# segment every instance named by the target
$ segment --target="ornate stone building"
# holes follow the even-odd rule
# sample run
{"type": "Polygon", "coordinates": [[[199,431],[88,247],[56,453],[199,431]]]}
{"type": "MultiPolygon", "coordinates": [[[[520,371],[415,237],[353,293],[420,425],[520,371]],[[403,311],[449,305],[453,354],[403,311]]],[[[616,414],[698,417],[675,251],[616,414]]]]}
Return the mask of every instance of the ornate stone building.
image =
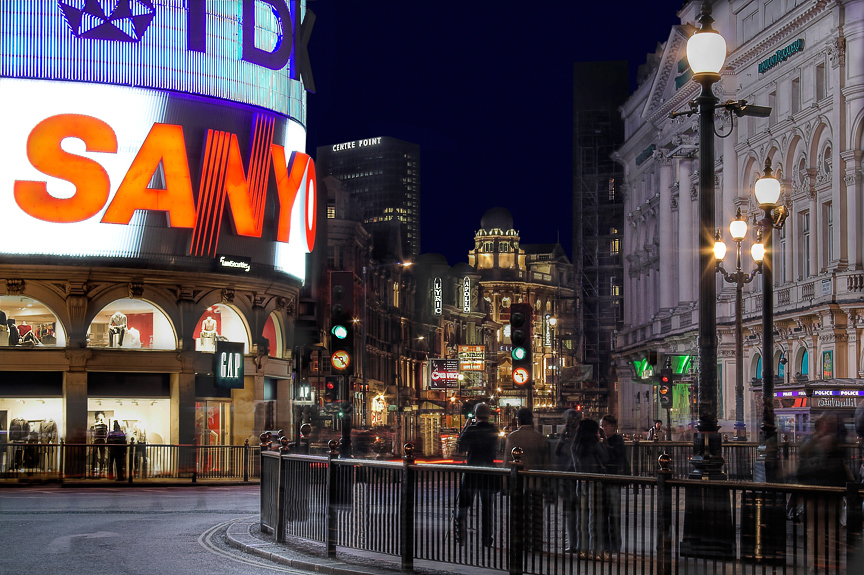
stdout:
{"type": "MultiPolygon", "coordinates": [[[[775,347],[772,358],[761,358],[761,276],[744,288],[744,323],[745,418],[751,439],[761,416],[757,411],[762,361],[772,361],[779,378],[777,391],[795,397],[805,380],[824,393],[858,393],[864,371],[861,338],[864,327],[864,235],[862,231],[862,154],[864,135],[864,1],[842,1],[771,0],[712,3],[715,26],[726,40],[728,53],[721,80],[713,87],[720,100],[742,100],[772,108],[768,118],[718,116],[716,151],[716,223],[731,250],[725,267],[734,270],[734,246],[727,229],[739,208],[751,224],[760,213],[752,189],[769,159],[783,186],[781,201],[790,211],[785,227],[774,233],[775,347]]],[[[686,423],[690,418],[687,362],[697,353],[697,241],[698,225],[697,202],[698,138],[696,117],[669,120],[670,112],[686,109],[699,90],[691,79],[684,52],[702,2],[687,2],[680,12],[681,25],[673,27],[665,42],[640,71],[639,86],[622,108],[627,140],[615,155],[625,168],[627,225],[624,237],[626,292],[624,327],[618,337],[616,357],[620,380],[620,415],[626,431],[642,431],[658,413],[647,366],[659,367],[669,355],[685,381],[676,387],[673,422],[686,423]]],[[[731,432],[735,417],[734,288],[718,275],[719,413],[723,432],[731,432]]],[[[780,432],[805,432],[814,412],[834,404],[807,399],[777,402],[780,432]]],[[[754,266],[748,252],[755,235],[749,232],[742,245],[745,272],[754,266]]]]}

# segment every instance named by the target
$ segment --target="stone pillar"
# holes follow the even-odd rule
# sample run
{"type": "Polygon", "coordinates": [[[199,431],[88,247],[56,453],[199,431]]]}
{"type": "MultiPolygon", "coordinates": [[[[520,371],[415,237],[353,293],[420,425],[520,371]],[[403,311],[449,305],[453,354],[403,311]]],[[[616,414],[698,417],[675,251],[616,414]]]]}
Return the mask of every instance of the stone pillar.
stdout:
{"type": "Polygon", "coordinates": [[[172,417],[171,436],[171,443],[185,445],[193,444],[195,440],[195,387],[194,352],[181,352],[177,355],[181,364],[181,373],[172,373],[170,380],[170,393],[172,417]]]}
{"type": "Polygon", "coordinates": [[[694,301],[694,294],[693,287],[695,263],[698,253],[698,247],[694,240],[693,206],[690,193],[691,181],[690,177],[693,169],[693,161],[690,157],[679,161],[679,174],[678,227],[679,231],[678,240],[678,251],[679,283],[678,287],[679,297],[679,305],[685,304],[694,301]]]}
{"type": "Polygon", "coordinates": [[[845,185],[846,214],[835,212],[837,218],[846,218],[846,226],[844,238],[847,246],[848,267],[853,270],[862,270],[862,239],[864,239],[862,215],[864,204],[860,196],[862,184],[862,179],[859,169],[862,157],[862,150],[850,150],[841,153],[840,156],[845,166],[845,172],[843,181],[845,185]]]}
{"type": "Polygon", "coordinates": [[[87,422],[88,404],[86,362],[92,355],[91,350],[67,348],[66,357],[68,361],[68,370],[64,373],[63,388],[63,419],[64,429],[59,430],[62,438],[68,447],[65,456],[64,472],[67,477],[84,477],[86,473],[87,455],[87,448],[83,446],[87,441],[88,420],[87,422]]]}
{"type": "MultiPolygon", "coordinates": [[[[842,136],[833,138],[831,152],[833,169],[831,176],[833,223],[833,237],[827,239],[833,243],[835,250],[834,256],[837,263],[825,262],[825,268],[845,270],[850,260],[847,239],[850,229],[853,234],[860,233],[860,228],[849,228],[848,223],[855,213],[847,203],[846,176],[845,160],[841,153],[845,151],[847,141],[845,136],[848,132],[847,126],[846,103],[843,91],[845,87],[846,51],[846,39],[842,36],[833,39],[829,47],[829,58],[831,65],[831,84],[833,104],[830,114],[833,133],[842,136]]],[[[860,66],[860,60],[856,57],[857,65],[860,66]]]]}
{"type": "Polygon", "coordinates": [[[659,191],[660,195],[659,202],[658,221],[660,270],[659,279],[660,299],[659,306],[661,310],[675,308],[678,302],[677,293],[677,285],[673,285],[674,281],[675,249],[673,242],[674,238],[672,232],[672,201],[673,167],[670,159],[660,157],[658,161],[659,165],[659,191]]]}
{"type": "MultiPolygon", "coordinates": [[[[820,220],[819,207],[817,200],[817,196],[815,189],[811,189],[809,198],[809,226],[810,242],[808,255],[810,264],[809,275],[806,277],[813,277],[818,274],[820,261],[819,260],[817,247],[820,243],[821,235],[819,221],[820,220]]],[[[811,186],[815,179],[815,173],[811,178],[811,186]]]]}

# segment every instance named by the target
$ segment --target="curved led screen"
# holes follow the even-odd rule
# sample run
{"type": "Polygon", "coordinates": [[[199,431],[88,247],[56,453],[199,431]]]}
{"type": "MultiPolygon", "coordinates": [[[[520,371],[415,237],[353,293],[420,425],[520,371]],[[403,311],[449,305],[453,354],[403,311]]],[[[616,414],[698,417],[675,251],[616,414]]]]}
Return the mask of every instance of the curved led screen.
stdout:
{"type": "Polygon", "coordinates": [[[111,2],[53,0],[42,2],[0,2],[0,104],[4,112],[4,136],[0,141],[0,210],[15,227],[28,231],[0,242],[0,254],[127,258],[173,264],[212,262],[219,271],[253,273],[272,268],[304,279],[306,254],[314,248],[317,186],[313,160],[305,153],[305,93],[304,51],[295,39],[302,35],[291,15],[302,10],[298,0],[248,0],[193,2],[122,0],[111,2]]]}

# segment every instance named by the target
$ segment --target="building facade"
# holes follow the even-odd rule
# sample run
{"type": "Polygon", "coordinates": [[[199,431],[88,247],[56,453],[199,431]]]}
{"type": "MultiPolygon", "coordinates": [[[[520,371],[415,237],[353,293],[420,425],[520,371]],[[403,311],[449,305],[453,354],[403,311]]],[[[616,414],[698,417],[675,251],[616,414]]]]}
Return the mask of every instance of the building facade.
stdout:
{"type": "Polygon", "coordinates": [[[0,428],[8,430],[11,420],[27,422],[28,435],[13,440],[92,444],[94,426],[115,423],[140,442],[186,444],[239,444],[263,430],[290,426],[293,341],[299,291],[306,275],[306,256],[316,245],[318,211],[309,209],[317,190],[314,162],[305,153],[305,88],[312,76],[288,63],[290,53],[306,48],[286,42],[276,55],[240,42],[256,32],[277,39],[291,36],[284,26],[301,25],[304,3],[285,4],[281,21],[252,1],[225,6],[156,2],[132,16],[105,14],[90,4],[79,8],[55,3],[7,2],[0,7],[2,51],[0,55],[0,104],[7,115],[0,208],[10,226],[27,232],[8,236],[0,245],[0,428]],[[37,20],[45,25],[38,38],[29,34],[37,20]],[[208,83],[197,82],[203,68],[213,71],[208,83]],[[64,138],[81,140],[78,146],[59,148],[64,138]],[[235,16],[240,4],[248,16],[241,22],[235,16]],[[62,101],[44,96],[63,92],[62,101]],[[104,58],[106,48],[114,55],[108,64],[104,58]],[[41,154],[27,144],[40,143],[41,154]]]}
{"type": "MultiPolygon", "coordinates": [[[[761,276],[744,288],[744,329],[745,419],[749,438],[756,438],[761,402],[760,382],[762,361],[771,361],[779,378],[775,405],[780,433],[805,433],[814,414],[834,404],[816,398],[849,392],[850,381],[855,394],[862,394],[861,294],[864,277],[862,254],[862,153],[864,133],[864,2],[815,2],[800,0],[713,2],[714,26],[726,39],[728,51],[721,81],[713,87],[720,101],[741,100],[772,108],[768,118],[718,116],[715,169],[717,222],[734,259],[734,246],[727,229],[739,208],[749,223],[761,215],[752,190],[769,159],[782,185],[781,203],[790,211],[785,226],[773,233],[774,289],[774,349],[772,358],[761,358],[761,276]],[[818,392],[814,398],[790,399],[804,394],[804,381],[818,392]]],[[[669,112],[685,110],[698,91],[685,61],[686,40],[693,33],[701,2],[688,2],[679,13],[681,20],[649,63],[650,71],[622,108],[627,140],[615,155],[625,168],[627,224],[624,239],[626,294],[624,322],[615,356],[621,380],[621,418],[627,431],[643,431],[658,412],[650,376],[669,356],[681,379],[675,390],[672,425],[690,422],[695,362],[698,311],[697,214],[698,135],[696,118],[669,120],[669,112]]],[[[718,416],[723,432],[731,434],[735,415],[735,289],[718,275],[718,416]]],[[[754,267],[748,253],[755,234],[753,225],[742,244],[744,272],[754,267]]],[[[726,269],[734,269],[734,260],[727,256],[726,269]]]]}
{"type": "Polygon", "coordinates": [[[373,237],[374,256],[379,259],[387,258],[392,247],[392,230],[394,222],[398,224],[403,254],[397,254],[397,259],[411,260],[420,253],[420,148],[415,144],[389,137],[376,137],[319,147],[317,151],[316,164],[322,177],[332,176],[340,180],[356,200],[360,211],[360,220],[373,237]]]}

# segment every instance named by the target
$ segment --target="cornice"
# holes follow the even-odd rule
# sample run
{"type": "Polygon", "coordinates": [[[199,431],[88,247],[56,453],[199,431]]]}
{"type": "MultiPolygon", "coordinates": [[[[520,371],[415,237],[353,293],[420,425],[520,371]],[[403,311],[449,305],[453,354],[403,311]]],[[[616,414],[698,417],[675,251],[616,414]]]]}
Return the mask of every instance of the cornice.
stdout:
{"type": "Polygon", "coordinates": [[[740,69],[751,65],[785,39],[790,37],[806,24],[817,17],[831,4],[835,4],[834,0],[818,0],[808,7],[800,7],[801,12],[785,23],[778,25],[774,30],[763,31],[752,40],[739,49],[727,60],[726,67],[737,73],[740,69]]]}

